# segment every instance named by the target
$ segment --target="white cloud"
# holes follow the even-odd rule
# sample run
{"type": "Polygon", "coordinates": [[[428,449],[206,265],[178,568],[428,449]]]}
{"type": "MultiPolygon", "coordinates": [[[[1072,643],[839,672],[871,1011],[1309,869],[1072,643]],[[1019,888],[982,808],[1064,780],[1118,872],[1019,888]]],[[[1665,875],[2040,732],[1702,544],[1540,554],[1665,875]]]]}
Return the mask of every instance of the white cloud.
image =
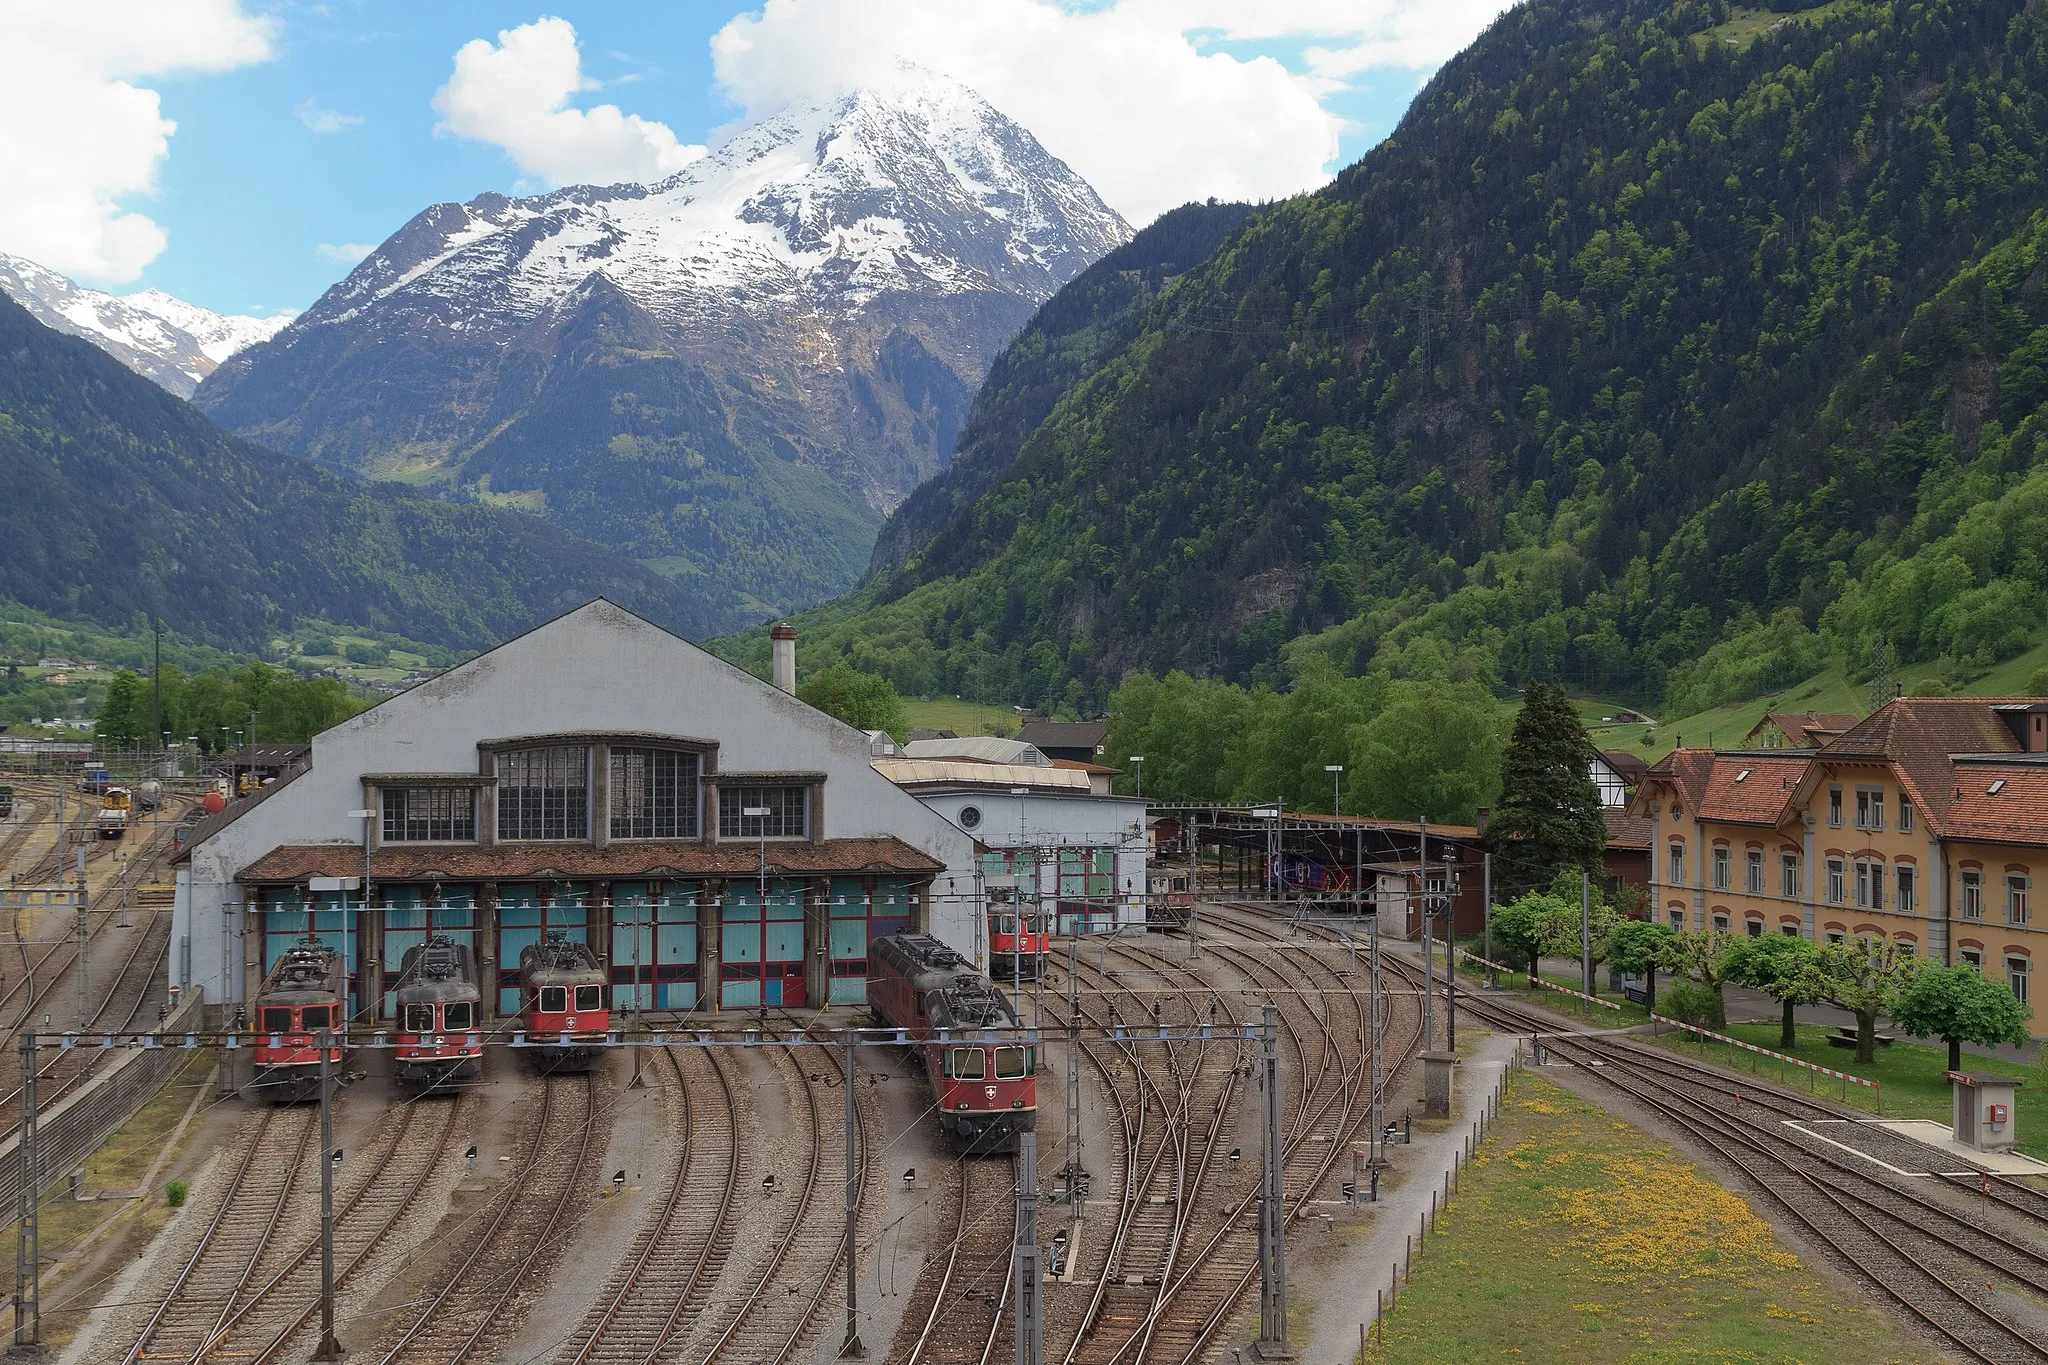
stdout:
{"type": "Polygon", "coordinates": [[[434,97],[433,106],[442,119],[436,130],[500,146],[523,172],[552,184],[643,182],[661,179],[706,154],[703,147],[680,144],[667,125],[624,113],[611,103],[585,110],[568,107],[571,96],[595,87],[582,76],[574,27],[564,19],[546,17],[530,24],[499,32],[496,43],[474,39],[456,52],[453,75],[434,97]]]}
{"type": "Polygon", "coordinates": [[[1136,224],[1191,198],[1274,198],[1317,186],[1332,172],[1343,121],[1321,102],[1370,67],[1436,65],[1461,48],[1508,5],[1508,0],[1118,0],[1090,9],[1072,9],[1051,0],[903,0],[884,6],[869,0],[766,0],[762,8],[729,21],[712,40],[716,77],[751,118],[884,76],[899,56],[963,81],[1026,127],[1136,224]],[[1234,42],[1312,41],[1302,72],[1293,72],[1272,56],[1239,57],[1214,49],[1216,39],[1234,42]]]}
{"type": "Polygon", "coordinates": [[[219,72],[270,58],[275,20],[242,13],[239,0],[0,0],[0,185],[0,248],[100,284],[132,281],[167,245],[164,229],[145,215],[122,206],[124,198],[152,191],[176,124],[162,114],[158,93],[137,82],[172,74],[219,72]]]}
{"type": "Polygon", "coordinates": [[[331,262],[352,266],[360,262],[375,250],[375,244],[359,243],[320,243],[313,249],[316,257],[331,262]]]}
{"type": "Polygon", "coordinates": [[[364,122],[363,116],[338,112],[320,107],[315,99],[309,97],[294,107],[295,116],[310,130],[317,134],[334,134],[359,126],[364,122]]]}

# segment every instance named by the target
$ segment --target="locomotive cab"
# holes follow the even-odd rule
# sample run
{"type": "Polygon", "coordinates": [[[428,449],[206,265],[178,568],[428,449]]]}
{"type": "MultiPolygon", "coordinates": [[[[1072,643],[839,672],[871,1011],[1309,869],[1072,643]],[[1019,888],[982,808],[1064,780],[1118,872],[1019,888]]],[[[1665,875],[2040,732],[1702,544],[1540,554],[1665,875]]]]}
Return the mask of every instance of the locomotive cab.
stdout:
{"type": "MultiPolygon", "coordinates": [[[[289,948],[273,967],[257,997],[251,1017],[254,1032],[252,1097],[275,1102],[288,1103],[318,1097],[320,1054],[317,1039],[322,1030],[341,1035],[347,1026],[345,995],[346,976],[342,955],[329,945],[309,941],[289,948]]],[[[338,1068],[346,1053],[339,1045],[327,1049],[330,1067],[338,1068]]]]}
{"type": "Polygon", "coordinates": [[[420,1090],[472,1083],[482,1078],[481,995],[472,949],[439,934],[406,951],[395,991],[399,1029],[395,1042],[394,1078],[402,1088],[420,1090]]]}
{"type": "Polygon", "coordinates": [[[609,1027],[606,975],[589,946],[551,933],[539,943],[524,948],[521,953],[522,994],[530,1060],[544,1072],[591,1070],[602,1054],[609,1027]]]}
{"type": "Polygon", "coordinates": [[[966,1152],[1014,1151],[1018,1134],[1035,1130],[1037,1050],[1023,1041],[1021,1021],[1008,997],[972,968],[958,953],[929,935],[912,933],[878,939],[870,947],[870,1002],[879,1020],[908,1032],[922,1058],[942,1129],[966,1152]]]}

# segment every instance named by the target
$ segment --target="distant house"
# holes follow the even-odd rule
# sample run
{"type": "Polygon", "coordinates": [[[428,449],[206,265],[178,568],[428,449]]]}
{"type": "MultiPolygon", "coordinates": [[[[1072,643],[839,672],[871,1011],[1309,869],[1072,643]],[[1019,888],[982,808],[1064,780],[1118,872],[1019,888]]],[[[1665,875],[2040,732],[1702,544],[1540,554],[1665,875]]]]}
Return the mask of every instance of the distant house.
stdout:
{"type": "Polygon", "coordinates": [[[1049,758],[1094,763],[1101,759],[1108,726],[1107,720],[1079,722],[1058,722],[1035,717],[1026,720],[1019,732],[1018,739],[1038,749],[1049,758]]]}
{"type": "Polygon", "coordinates": [[[1858,724],[1862,718],[1852,713],[1768,713],[1745,737],[1745,747],[1765,749],[1817,749],[1858,724]]]}
{"type": "Polygon", "coordinates": [[[1627,806],[1631,794],[1648,771],[1648,764],[1638,756],[1619,750],[1609,750],[1594,755],[1589,761],[1589,770],[1601,797],[1603,808],[1618,808],[1627,806]]]}

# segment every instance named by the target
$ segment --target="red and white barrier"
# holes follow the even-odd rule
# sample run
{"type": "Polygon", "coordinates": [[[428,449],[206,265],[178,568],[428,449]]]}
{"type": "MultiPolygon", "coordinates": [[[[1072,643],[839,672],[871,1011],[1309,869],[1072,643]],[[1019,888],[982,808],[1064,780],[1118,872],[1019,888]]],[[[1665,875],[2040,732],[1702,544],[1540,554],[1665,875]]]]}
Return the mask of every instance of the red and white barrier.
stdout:
{"type": "Polygon", "coordinates": [[[1649,1017],[1654,1021],[1669,1025],[1681,1030],[1768,1058],[1844,1082],[1856,1084],[1879,1092],[1881,1105],[1881,1083],[1813,1063],[1703,1028],[1653,1013],[1649,1017]]]}
{"type": "MultiPolygon", "coordinates": [[[[1552,983],[1537,976],[1529,976],[1529,980],[1534,986],[1613,1010],[1619,1011],[1622,1007],[1617,1003],[1552,983]]],[[[1468,950],[1460,949],[1460,956],[1497,972],[1507,972],[1512,974],[1515,970],[1485,958],[1468,950]]]]}

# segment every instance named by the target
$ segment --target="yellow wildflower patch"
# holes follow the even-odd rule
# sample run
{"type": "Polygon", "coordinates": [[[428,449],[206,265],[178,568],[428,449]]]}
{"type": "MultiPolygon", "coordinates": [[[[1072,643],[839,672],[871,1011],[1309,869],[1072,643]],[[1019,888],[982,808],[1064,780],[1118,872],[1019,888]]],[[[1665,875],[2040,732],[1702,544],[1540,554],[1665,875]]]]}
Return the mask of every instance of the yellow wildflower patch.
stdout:
{"type": "Polygon", "coordinates": [[[1798,1260],[1776,1246],[1769,1225],[1752,1213],[1742,1198],[1707,1180],[1689,1162],[1646,1153],[1608,1152],[1584,1158],[1598,1167],[1597,1177],[1584,1186],[1556,1191],[1556,1213],[1572,1230],[1570,1253],[1591,1263],[1602,1282],[1622,1284],[1645,1275],[1658,1279],[1745,1276],[1759,1270],[1792,1268],[1798,1260]]]}

